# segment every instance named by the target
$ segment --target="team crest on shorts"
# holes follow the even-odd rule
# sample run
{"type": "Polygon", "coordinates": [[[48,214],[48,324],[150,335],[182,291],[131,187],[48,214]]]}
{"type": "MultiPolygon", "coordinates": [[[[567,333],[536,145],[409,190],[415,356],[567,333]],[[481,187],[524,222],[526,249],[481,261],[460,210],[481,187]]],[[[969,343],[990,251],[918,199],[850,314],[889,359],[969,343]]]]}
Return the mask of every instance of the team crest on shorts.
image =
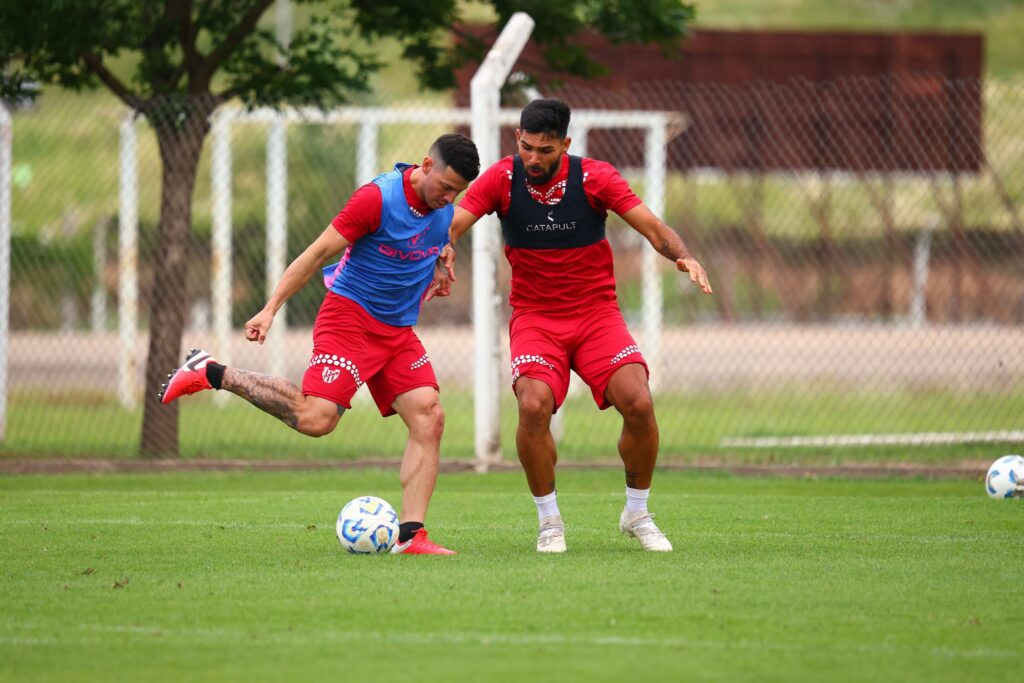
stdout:
{"type": "Polygon", "coordinates": [[[322,373],[322,378],[325,383],[331,383],[337,379],[340,375],[340,369],[338,368],[324,367],[322,373]]]}

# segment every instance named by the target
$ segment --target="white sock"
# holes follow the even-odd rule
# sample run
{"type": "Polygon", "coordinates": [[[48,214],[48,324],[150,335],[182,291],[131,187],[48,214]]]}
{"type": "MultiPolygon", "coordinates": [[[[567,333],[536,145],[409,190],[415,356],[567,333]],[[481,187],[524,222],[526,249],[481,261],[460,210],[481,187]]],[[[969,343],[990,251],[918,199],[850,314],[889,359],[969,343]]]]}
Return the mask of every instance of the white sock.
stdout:
{"type": "Polygon", "coordinates": [[[560,516],[556,498],[558,492],[553,492],[545,496],[533,498],[537,507],[539,520],[549,516],[560,516]]]}
{"type": "Polygon", "coordinates": [[[650,492],[650,489],[635,489],[626,486],[626,511],[630,513],[643,512],[647,512],[647,503],[650,492]]]}

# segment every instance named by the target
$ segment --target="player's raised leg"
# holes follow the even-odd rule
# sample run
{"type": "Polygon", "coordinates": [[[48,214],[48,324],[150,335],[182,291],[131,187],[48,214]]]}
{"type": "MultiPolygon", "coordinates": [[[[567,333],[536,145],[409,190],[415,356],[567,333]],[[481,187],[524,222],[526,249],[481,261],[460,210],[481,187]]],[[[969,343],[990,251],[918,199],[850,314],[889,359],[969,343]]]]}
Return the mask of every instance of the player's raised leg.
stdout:
{"type": "Polygon", "coordinates": [[[289,380],[282,378],[226,366],[221,388],[241,397],[261,410],[279,419],[293,429],[309,436],[318,437],[331,433],[337,425],[346,408],[326,398],[303,394],[301,389],[289,380]]]}
{"type": "Polygon", "coordinates": [[[425,385],[400,394],[393,403],[393,407],[408,428],[409,433],[401,465],[400,478],[403,492],[399,541],[392,552],[406,554],[450,555],[454,552],[435,543],[429,539],[424,523],[430,499],[434,490],[438,474],[440,444],[444,426],[444,415],[437,388],[425,385]]]}
{"type": "Polygon", "coordinates": [[[623,418],[623,427],[618,446],[619,453],[624,465],[626,478],[626,505],[620,517],[620,529],[623,533],[636,538],[645,550],[658,551],[672,551],[672,545],[654,522],[647,506],[659,444],[659,435],[646,370],[638,363],[630,363],[618,369],[611,377],[605,395],[623,418]]]}
{"type": "Polygon", "coordinates": [[[267,413],[276,417],[295,430],[311,436],[321,436],[332,432],[345,409],[329,400],[314,396],[304,396],[299,387],[285,379],[218,364],[210,353],[199,349],[192,349],[181,367],[169,375],[168,381],[162,388],[159,394],[160,401],[167,404],[181,397],[210,389],[224,389],[241,397],[267,413]]]}

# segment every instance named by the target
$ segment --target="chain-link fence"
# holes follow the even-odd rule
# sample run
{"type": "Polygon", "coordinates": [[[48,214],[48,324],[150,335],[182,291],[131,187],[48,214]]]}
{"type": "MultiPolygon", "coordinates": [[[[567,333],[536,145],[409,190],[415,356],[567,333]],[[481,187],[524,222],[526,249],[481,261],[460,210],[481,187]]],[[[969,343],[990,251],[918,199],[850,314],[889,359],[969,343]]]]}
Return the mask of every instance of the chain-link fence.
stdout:
{"type": "MultiPolygon", "coordinates": [[[[949,81],[918,81],[919,99],[887,79],[734,87],[651,83],[629,92],[555,91],[577,108],[681,112],[666,132],[664,188],[650,188],[643,130],[574,127],[572,151],[612,160],[642,197],[662,196],[664,219],[683,235],[709,272],[717,294],[705,298],[666,262],[655,260],[662,325],[654,340],[644,326],[644,273],[651,277],[650,247],[616,217],[609,220],[620,303],[643,349],[658,348],[651,367],[664,454],[694,458],[712,455],[763,460],[812,455],[831,458],[988,457],[1024,441],[1024,161],[1024,84],[949,81]],[[935,109],[934,87],[948,105],[935,109]]],[[[161,155],[147,122],[124,123],[125,111],[106,96],[46,92],[34,105],[13,111],[11,294],[6,453],[132,455],[139,447],[144,375],[154,299],[163,291],[164,244],[157,237],[161,205],[161,155]],[[137,257],[124,245],[125,177],[137,193],[137,257]],[[137,277],[137,324],[124,328],[125,283],[137,277]],[[128,170],[121,151],[126,126],[139,145],[128,170]]],[[[257,117],[210,130],[195,183],[191,230],[186,237],[185,346],[203,346],[236,366],[281,374],[299,383],[311,349],[310,329],[324,290],[314,281],[292,299],[271,334],[280,341],[261,347],[243,341],[241,325],[262,306],[275,275],[323,229],[358,185],[396,161],[420,161],[434,137],[462,122],[415,117],[434,106],[403,108],[410,116],[379,120],[371,128],[359,117],[291,123],[280,129],[257,117]],[[228,157],[214,155],[217,144],[229,146],[228,157]]],[[[181,401],[181,453],[217,457],[399,457],[405,432],[397,418],[382,420],[362,389],[334,435],[321,439],[303,438],[235,397],[196,396],[181,401]]],[[[443,458],[472,455],[471,249],[461,242],[454,296],[426,304],[418,327],[441,382],[447,420],[443,458]]],[[[563,457],[614,458],[619,423],[612,411],[598,413],[587,392],[575,387],[557,424],[563,457]]],[[[514,409],[503,414],[503,450],[513,458],[514,409]]],[[[507,266],[499,274],[507,295],[507,266]]]]}

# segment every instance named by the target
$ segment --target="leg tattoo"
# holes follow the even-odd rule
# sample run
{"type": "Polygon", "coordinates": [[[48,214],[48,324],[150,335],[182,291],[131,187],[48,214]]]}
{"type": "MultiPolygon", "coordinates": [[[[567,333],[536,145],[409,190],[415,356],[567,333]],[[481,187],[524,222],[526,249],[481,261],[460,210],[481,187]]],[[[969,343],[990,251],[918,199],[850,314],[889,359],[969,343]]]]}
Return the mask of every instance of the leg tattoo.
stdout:
{"type": "Polygon", "coordinates": [[[630,471],[627,470],[625,473],[626,479],[626,485],[631,488],[637,488],[636,485],[639,474],[638,472],[630,471]]]}
{"type": "Polygon", "coordinates": [[[234,368],[228,368],[223,381],[222,387],[241,397],[265,412],[281,420],[291,428],[296,429],[298,424],[297,407],[304,400],[301,390],[294,384],[286,379],[234,368]]]}

